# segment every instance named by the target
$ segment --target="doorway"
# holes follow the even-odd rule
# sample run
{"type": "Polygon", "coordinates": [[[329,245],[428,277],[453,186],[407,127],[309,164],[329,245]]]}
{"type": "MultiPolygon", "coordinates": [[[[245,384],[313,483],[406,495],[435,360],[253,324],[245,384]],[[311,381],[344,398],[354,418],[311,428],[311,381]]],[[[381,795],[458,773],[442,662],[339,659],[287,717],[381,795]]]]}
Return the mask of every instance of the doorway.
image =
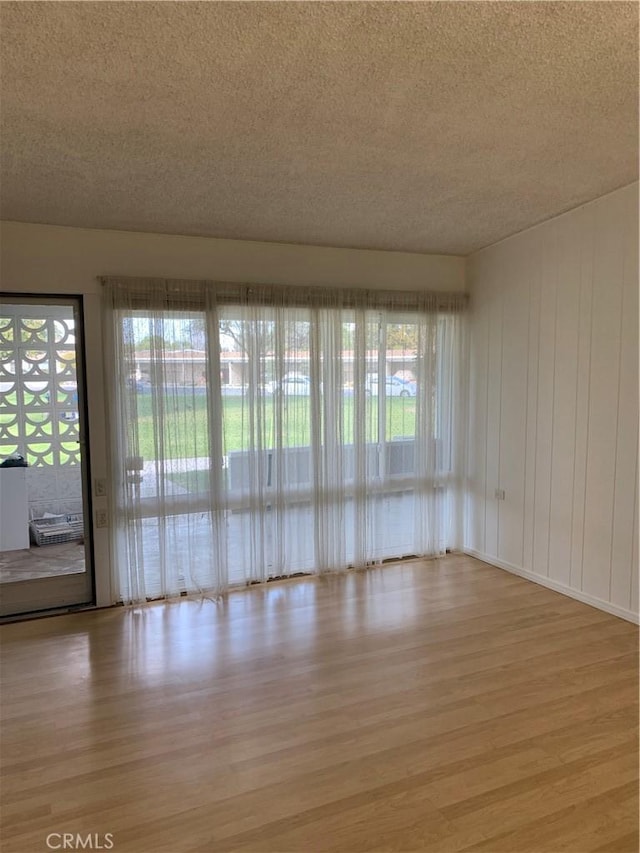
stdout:
{"type": "Polygon", "coordinates": [[[94,600],[90,502],[82,312],[82,298],[50,298],[3,295],[0,299],[0,617],[92,604],[94,600]]]}

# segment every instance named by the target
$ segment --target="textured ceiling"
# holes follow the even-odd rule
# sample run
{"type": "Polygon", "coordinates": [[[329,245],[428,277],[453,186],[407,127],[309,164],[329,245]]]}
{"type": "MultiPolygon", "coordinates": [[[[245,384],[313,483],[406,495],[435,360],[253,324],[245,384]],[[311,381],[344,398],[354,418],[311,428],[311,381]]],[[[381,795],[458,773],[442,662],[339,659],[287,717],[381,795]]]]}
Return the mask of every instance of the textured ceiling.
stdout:
{"type": "Polygon", "coordinates": [[[2,218],[21,221],[338,246],[465,254],[627,183],[637,178],[637,4],[614,2],[340,3],[4,2],[0,4],[1,44],[2,218]]]}

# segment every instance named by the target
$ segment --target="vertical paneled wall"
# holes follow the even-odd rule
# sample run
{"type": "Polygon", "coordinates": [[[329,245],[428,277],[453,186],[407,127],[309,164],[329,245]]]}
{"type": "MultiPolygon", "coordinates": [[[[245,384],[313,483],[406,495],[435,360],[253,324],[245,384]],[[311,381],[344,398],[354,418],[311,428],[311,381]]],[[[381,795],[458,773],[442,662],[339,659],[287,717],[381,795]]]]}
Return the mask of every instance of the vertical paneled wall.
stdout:
{"type": "Polygon", "coordinates": [[[467,507],[465,541],[470,552],[631,618],[638,610],[638,184],[620,190],[475,254],[468,260],[472,303],[467,507]],[[504,500],[496,499],[496,490],[504,490],[504,500]]]}

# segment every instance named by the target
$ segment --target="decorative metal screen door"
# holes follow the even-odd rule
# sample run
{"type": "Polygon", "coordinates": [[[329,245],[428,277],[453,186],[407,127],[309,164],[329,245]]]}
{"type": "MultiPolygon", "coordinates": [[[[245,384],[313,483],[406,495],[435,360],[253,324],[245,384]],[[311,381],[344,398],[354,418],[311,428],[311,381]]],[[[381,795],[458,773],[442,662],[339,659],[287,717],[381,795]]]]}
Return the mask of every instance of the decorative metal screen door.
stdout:
{"type": "Polygon", "coordinates": [[[0,297],[0,616],[4,616],[91,603],[93,592],[87,458],[81,302],[78,298],[0,297]]]}

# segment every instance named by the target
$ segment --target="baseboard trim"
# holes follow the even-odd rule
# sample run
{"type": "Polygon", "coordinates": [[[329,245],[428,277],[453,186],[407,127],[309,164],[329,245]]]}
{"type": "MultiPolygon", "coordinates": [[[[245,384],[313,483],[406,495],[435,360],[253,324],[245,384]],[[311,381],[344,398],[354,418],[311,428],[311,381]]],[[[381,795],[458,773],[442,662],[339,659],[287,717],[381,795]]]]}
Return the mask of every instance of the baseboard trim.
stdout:
{"type": "Polygon", "coordinates": [[[640,624],[640,615],[634,612],[567,586],[554,580],[534,573],[499,559],[465,547],[462,552],[484,562],[560,593],[637,625],[640,624]]]}

